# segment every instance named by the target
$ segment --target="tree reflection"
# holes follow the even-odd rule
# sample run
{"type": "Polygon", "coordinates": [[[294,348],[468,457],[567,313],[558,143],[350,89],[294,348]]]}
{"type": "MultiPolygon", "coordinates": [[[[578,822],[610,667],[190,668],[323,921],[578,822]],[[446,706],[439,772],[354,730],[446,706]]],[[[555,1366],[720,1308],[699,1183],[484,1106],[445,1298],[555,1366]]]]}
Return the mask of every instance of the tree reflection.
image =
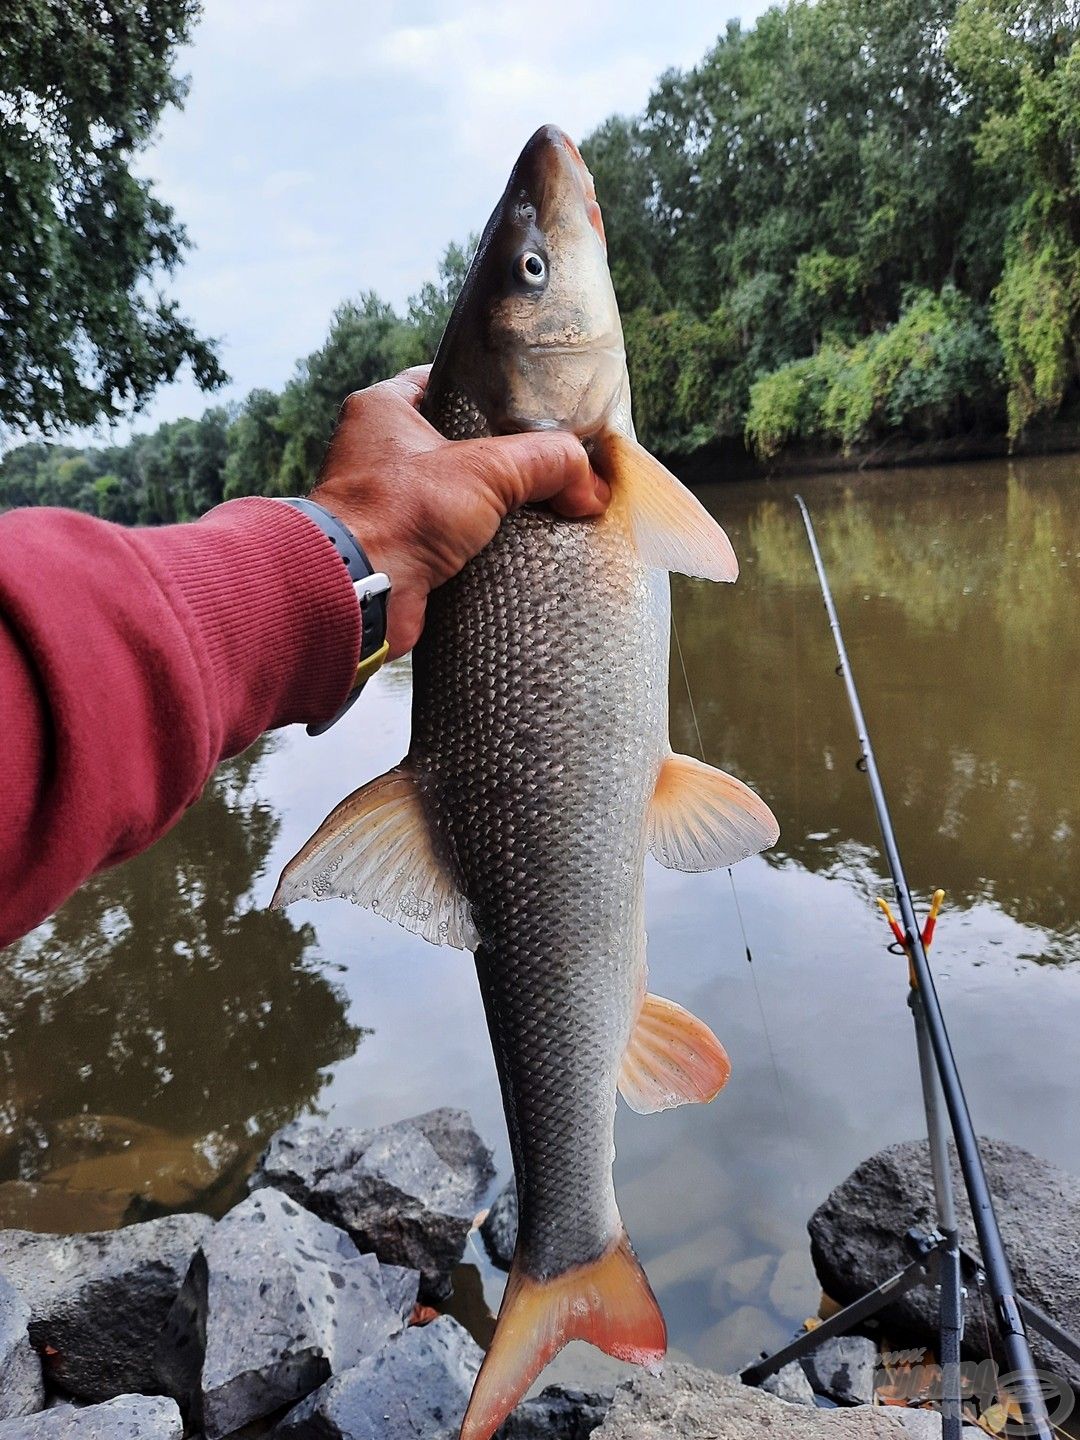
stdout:
{"type": "MultiPolygon", "coordinates": [[[[912,883],[926,891],[944,884],[954,904],[990,899],[1016,919],[1054,932],[1047,959],[1080,956],[1075,877],[1080,871],[1080,770],[1075,757],[1075,720],[1080,710],[1080,552],[1080,493],[1072,457],[1008,468],[958,467],[914,477],[817,483],[809,493],[823,552],[912,883]]],[[[739,490],[706,496],[732,533],[744,569],[731,599],[706,586],[676,585],[676,616],[708,758],[748,780],[775,808],[783,830],[772,864],[790,858],[815,871],[847,869],[879,889],[878,835],[865,781],[854,769],[857,748],[798,510],[787,484],[739,501],[739,490]]],[[[679,748],[693,749],[692,719],[677,666],[672,689],[673,736],[679,748]]]]}
{"type": "Polygon", "coordinates": [[[216,1183],[241,1168],[272,1131],[316,1098],[327,1077],[324,1068],[352,1053],[362,1032],[346,1022],[344,998],[315,966],[313,930],[253,904],[252,886],[265,864],[280,823],[252,783],[266,741],[220,769],[201,798],[179,825],[146,853],[90,882],[46,925],[5,951],[0,972],[0,1072],[3,1078],[2,1131],[10,1137],[6,1153],[0,1141],[0,1180],[35,1179],[61,1166],[95,1159],[108,1149],[140,1147],[158,1158],[168,1149],[158,1131],[195,1150],[194,1175],[216,1183]],[[73,1124],[80,1111],[106,1117],[100,1124],[73,1124]]]}

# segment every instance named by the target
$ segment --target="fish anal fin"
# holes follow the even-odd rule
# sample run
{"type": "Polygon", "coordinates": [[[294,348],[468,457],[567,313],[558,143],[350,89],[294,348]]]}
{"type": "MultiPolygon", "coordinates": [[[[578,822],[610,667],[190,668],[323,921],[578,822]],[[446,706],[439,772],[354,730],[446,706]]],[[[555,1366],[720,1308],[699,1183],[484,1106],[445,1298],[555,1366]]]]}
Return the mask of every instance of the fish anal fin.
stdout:
{"type": "Polygon", "coordinates": [[[365,785],[341,802],[283,871],[270,906],[279,909],[295,900],[340,897],[371,909],[433,943],[473,950],[479,944],[468,903],[451,871],[438,854],[422,806],[418,787],[412,771],[403,764],[365,785]]]}
{"type": "Polygon", "coordinates": [[[716,581],[734,581],[738,576],[738,563],[725,532],[695,496],[675,476],[636,441],[612,429],[599,437],[594,446],[593,462],[598,473],[611,484],[612,500],[608,514],[614,523],[622,523],[631,534],[643,565],[716,581]]]}
{"type": "Polygon", "coordinates": [[[768,805],[742,782],[689,756],[670,754],[661,766],[649,812],[649,845],[655,857],[666,867],[695,873],[731,865],[774,845],[780,830],[768,805]]]}
{"type": "Polygon", "coordinates": [[[726,1051],[706,1024],[675,1002],[647,993],[621,1064],[618,1085],[623,1098],[637,1113],[653,1113],[688,1103],[705,1103],[713,1100],[729,1079],[731,1067],[726,1051]]]}
{"type": "Polygon", "coordinates": [[[575,1268],[544,1282],[525,1275],[516,1259],[507,1285],[492,1342],[482,1363],[461,1429],[461,1440],[489,1440],[543,1369],[571,1339],[586,1340],[614,1357],[643,1365],[659,1363],[666,1350],[666,1328],[657,1301],[624,1232],[599,1260],[575,1268]]]}

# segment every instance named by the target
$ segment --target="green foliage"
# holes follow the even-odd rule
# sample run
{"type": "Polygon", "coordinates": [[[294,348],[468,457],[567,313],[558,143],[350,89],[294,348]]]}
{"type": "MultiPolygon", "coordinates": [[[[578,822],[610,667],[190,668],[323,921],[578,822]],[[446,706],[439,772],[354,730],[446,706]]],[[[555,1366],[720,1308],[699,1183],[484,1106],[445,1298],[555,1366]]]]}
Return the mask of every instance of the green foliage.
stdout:
{"type": "Polygon", "coordinates": [[[199,8],[196,0],[115,0],[97,5],[61,0],[6,0],[0,17],[0,425],[49,431],[94,423],[140,406],[187,361],[204,389],[225,379],[211,343],[199,337],[160,290],[161,278],[174,269],[186,245],[185,232],[148,182],[131,173],[132,160],[152,141],[162,110],[183,100],[184,86],[171,72],[176,50],[187,38],[199,8]]]}
{"type": "Polygon", "coordinates": [[[963,429],[990,417],[984,413],[988,397],[996,396],[1002,357],[985,313],[949,286],[937,296],[925,290],[912,293],[896,324],[849,347],[828,344],[814,356],[789,363],[757,381],[751,391],[745,438],[761,457],[770,458],[793,439],[840,445],[844,450],[897,433],[916,439],[963,429]]]}

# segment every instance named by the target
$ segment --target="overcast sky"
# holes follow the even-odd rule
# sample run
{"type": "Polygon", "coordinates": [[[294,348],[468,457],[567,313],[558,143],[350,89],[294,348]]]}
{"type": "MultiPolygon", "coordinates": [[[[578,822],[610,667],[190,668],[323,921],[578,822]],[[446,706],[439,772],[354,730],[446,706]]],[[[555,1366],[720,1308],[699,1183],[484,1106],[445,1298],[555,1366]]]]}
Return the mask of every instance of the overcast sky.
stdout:
{"type": "MultiPolygon", "coordinates": [[[[636,112],[663,69],[692,65],[735,15],[748,24],[765,8],[765,0],[554,0],[535,5],[515,0],[383,0],[205,0],[205,12],[179,62],[192,82],[185,110],[167,114],[160,141],[141,161],[188,229],[194,247],[170,287],[201,332],[220,338],[222,359],[233,380],[224,396],[239,399],[255,385],[280,388],[300,358],[322,343],[334,305],[368,287],[398,305],[430,276],[447,242],[482,228],[518,151],[536,126],[552,120],[578,139],[612,112],[636,112]]],[[[161,390],[137,428],[201,411],[210,402],[186,376],[161,390]]]]}

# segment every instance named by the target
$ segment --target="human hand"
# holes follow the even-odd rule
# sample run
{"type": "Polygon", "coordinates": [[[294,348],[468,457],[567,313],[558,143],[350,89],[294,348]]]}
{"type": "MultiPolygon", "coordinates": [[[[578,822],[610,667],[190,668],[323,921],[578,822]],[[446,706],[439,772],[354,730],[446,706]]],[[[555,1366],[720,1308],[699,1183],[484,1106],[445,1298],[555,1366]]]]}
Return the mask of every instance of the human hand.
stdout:
{"type": "Polygon", "coordinates": [[[389,656],[393,659],[411,649],[420,636],[429,592],[452,577],[493,538],[505,514],[527,503],[547,502],[558,514],[573,520],[601,515],[610,499],[609,486],[592,471],[580,440],[565,431],[543,431],[465,441],[447,441],[419,413],[430,367],[414,368],[346,398],[311,498],[336,515],[357,537],[375,568],[388,574],[393,584],[388,614],[389,656]]]}

